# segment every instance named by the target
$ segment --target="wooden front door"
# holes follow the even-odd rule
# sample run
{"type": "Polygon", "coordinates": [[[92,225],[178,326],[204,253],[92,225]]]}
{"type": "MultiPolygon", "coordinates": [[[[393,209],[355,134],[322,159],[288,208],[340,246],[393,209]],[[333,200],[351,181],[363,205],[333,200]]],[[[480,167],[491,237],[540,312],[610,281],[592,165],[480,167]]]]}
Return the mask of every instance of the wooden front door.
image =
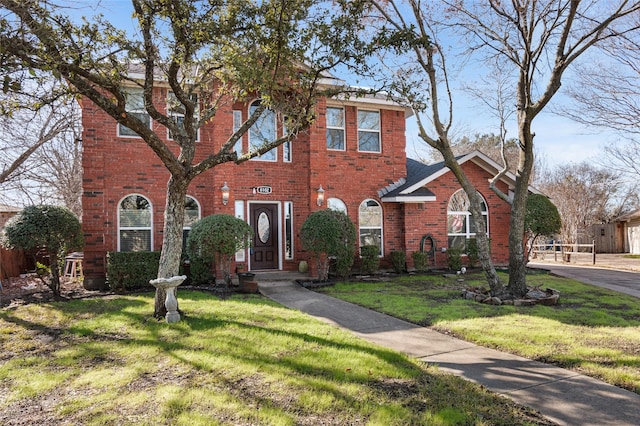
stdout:
{"type": "Polygon", "coordinates": [[[250,211],[251,225],[254,230],[253,245],[251,251],[251,263],[250,265],[252,270],[269,269],[277,269],[279,265],[278,258],[278,228],[277,211],[278,209],[276,204],[250,204],[250,211]]]}

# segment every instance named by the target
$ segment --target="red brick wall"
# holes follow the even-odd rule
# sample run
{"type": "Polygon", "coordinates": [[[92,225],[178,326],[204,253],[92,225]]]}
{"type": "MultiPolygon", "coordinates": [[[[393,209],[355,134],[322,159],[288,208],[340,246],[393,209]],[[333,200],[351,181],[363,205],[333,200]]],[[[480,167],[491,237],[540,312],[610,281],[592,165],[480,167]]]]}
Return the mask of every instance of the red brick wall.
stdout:
{"type": "MultiPolygon", "coordinates": [[[[326,150],[325,101],[321,100],[317,106],[318,120],[292,143],[292,163],[282,161],[282,147],[277,148],[277,162],[248,161],[240,165],[230,163],[219,165],[197,177],[190,185],[188,193],[200,203],[202,216],[218,213],[234,214],[234,200],[242,200],[246,211],[248,202],[294,202],[294,259],[283,263],[284,270],[295,270],[300,260],[310,260],[307,253],[303,252],[299,232],[304,221],[311,212],[326,207],[326,199],[333,197],[339,198],[346,204],[350,218],[358,227],[358,207],[362,201],[369,198],[380,202],[377,191],[406,176],[405,137],[405,111],[390,109],[381,109],[381,153],[358,153],[357,140],[357,107],[352,104],[345,105],[346,123],[346,148],[343,152],[326,150]],[[222,203],[220,189],[225,182],[231,188],[230,199],[226,207],[222,203]],[[317,190],[321,185],[325,190],[325,204],[320,207],[316,205],[317,190]],[[254,194],[253,188],[264,185],[272,187],[271,194],[254,194]]],[[[139,138],[118,137],[116,122],[89,101],[83,100],[83,225],[85,236],[85,253],[84,270],[87,281],[104,279],[106,252],[117,250],[117,204],[128,194],[140,194],[151,200],[153,211],[153,244],[156,251],[161,248],[166,187],[169,174],[150,148],[139,138]]],[[[460,187],[449,172],[427,186],[437,195],[437,201],[421,204],[381,203],[384,216],[384,252],[387,257],[392,250],[407,250],[408,255],[419,248],[420,239],[427,233],[434,234],[439,247],[446,245],[446,208],[450,195],[460,187]]],[[[507,261],[508,206],[488,190],[487,179],[491,176],[480,168],[469,163],[463,166],[488,203],[493,254],[498,262],[507,261]]],[[[233,126],[232,110],[221,110],[212,122],[202,127],[196,155],[196,160],[217,151],[231,134],[233,126]]],[[[158,89],[158,108],[162,109],[167,89],[158,89]]],[[[247,118],[247,106],[236,104],[234,108],[243,110],[243,118],[247,118]]],[[[444,257],[439,255],[439,265],[444,265],[444,257]]],[[[248,143],[246,134],[243,141],[245,151],[248,143]]],[[[161,135],[164,131],[158,124],[154,123],[161,135]]]]}
{"type": "MultiPolygon", "coordinates": [[[[282,146],[277,149],[278,162],[250,161],[240,164],[223,164],[205,172],[191,183],[188,194],[197,199],[201,206],[203,217],[215,213],[234,213],[234,200],[244,200],[246,217],[247,202],[277,202],[292,201],[294,206],[294,260],[284,262],[284,269],[297,269],[299,260],[308,260],[308,255],[302,251],[299,230],[307,216],[313,211],[326,207],[326,203],[320,207],[316,205],[317,191],[321,184],[326,191],[325,198],[336,197],[342,199],[347,206],[349,215],[357,225],[358,207],[363,200],[370,198],[380,201],[376,191],[405,176],[405,111],[381,110],[381,153],[360,153],[357,149],[357,108],[352,105],[345,106],[346,120],[346,151],[330,151],[326,150],[325,101],[318,103],[318,119],[309,129],[292,142],[292,163],[282,162],[282,146]],[[222,206],[220,188],[225,182],[231,189],[230,200],[226,206],[222,206]],[[271,186],[272,194],[253,194],[253,188],[264,185],[271,186]]],[[[149,199],[153,209],[153,244],[156,251],[161,248],[166,186],[169,174],[150,148],[140,138],[118,137],[116,122],[88,101],[83,99],[84,152],[83,159],[84,174],[83,223],[85,235],[85,275],[89,280],[104,277],[105,267],[105,252],[117,250],[117,204],[127,195],[137,193],[149,199]]],[[[196,158],[200,159],[219,148],[231,133],[233,124],[232,110],[221,111],[212,122],[201,129],[196,158]]],[[[385,227],[385,246],[394,249],[403,245],[401,234],[385,227]]],[[[384,212],[399,221],[400,206],[383,206],[384,212]]],[[[167,91],[161,88],[157,97],[160,110],[167,91]]],[[[234,108],[243,110],[243,118],[247,118],[247,106],[236,104],[234,108]]],[[[246,134],[242,143],[247,150],[248,141],[246,134]]],[[[161,135],[164,131],[158,124],[154,123],[161,135]]]]}
{"type": "MultiPolygon", "coordinates": [[[[447,221],[447,208],[451,195],[461,187],[450,171],[427,185],[427,187],[436,195],[436,201],[419,204],[405,204],[405,242],[409,260],[411,252],[419,250],[420,242],[424,235],[431,234],[435,239],[437,250],[437,266],[442,267],[447,265],[446,253],[442,253],[440,249],[448,246],[447,221]]],[[[489,219],[489,234],[491,241],[491,251],[494,262],[499,265],[508,265],[508,237],[510,210],[510,206],[489,189],[488,180],[494,176],[470,161],[461,166],[465,173],[484,198],[487,204],[489,219]]],[[[498,187],[506,193],[508,189],[504,183],[499,183],[498,187]]]]}

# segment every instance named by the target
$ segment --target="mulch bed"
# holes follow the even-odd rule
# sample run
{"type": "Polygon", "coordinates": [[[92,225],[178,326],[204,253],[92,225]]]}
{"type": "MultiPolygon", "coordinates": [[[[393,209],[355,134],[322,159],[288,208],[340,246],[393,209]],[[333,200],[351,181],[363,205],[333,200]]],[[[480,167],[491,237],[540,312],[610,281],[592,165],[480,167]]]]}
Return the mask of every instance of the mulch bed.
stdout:
{"type": "MultiPolygon", "coordinates": [[[[19,277],[14,277],[1,280],[2,289],[0,293],[0,307],[18,306],[31,303],[38,303],[47,302],[55,300],[52,291],[34,274],[27,274],[19,277]]],[[[84,289],[81,281],[67,279],[62,281],[61,286],[61,300],[65,300],[83,298],[109,294],[104,292],[96,291],[91,291],[84,289]]]]}

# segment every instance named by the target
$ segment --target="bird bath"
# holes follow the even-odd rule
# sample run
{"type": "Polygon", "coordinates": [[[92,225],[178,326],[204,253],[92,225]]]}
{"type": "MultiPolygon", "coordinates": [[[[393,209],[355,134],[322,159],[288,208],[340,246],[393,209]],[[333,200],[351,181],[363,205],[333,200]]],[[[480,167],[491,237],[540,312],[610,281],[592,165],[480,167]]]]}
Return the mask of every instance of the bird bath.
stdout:
{"type": "Polygon", "coordinates": [[[185,274],[180,276],[175,276],[167,278],[158,278],[150,281],[150,284],[157,288],[164,290],[166,294],[165,305],[167,312],[165,316],[167,323],[174,323],[180,321],[180,315],[177,309],[178,305],[176,295],[176,289],[187,277],[185,274]]]}

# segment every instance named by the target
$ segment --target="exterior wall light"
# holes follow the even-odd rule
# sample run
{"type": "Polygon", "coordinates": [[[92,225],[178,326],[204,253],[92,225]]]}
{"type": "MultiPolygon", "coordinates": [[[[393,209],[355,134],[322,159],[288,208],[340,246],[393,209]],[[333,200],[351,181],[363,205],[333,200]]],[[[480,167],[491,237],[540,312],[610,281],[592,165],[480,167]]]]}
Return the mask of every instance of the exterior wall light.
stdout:
{"type": "Polygon", "coordinates": [[[222,199],[223,205],[227,205],[229,200],[230,192],[230,188],[227,186],[227,182],[225,181],[223,186],[221,187],[222,199]]]}
{"type": "Polygon", "coordinates": [[[318,206],[322,206],[324,201],[325,190],[321,187],[323,186],[321,184],[320,186],[317,190],[317,204],[318,206]]]}

